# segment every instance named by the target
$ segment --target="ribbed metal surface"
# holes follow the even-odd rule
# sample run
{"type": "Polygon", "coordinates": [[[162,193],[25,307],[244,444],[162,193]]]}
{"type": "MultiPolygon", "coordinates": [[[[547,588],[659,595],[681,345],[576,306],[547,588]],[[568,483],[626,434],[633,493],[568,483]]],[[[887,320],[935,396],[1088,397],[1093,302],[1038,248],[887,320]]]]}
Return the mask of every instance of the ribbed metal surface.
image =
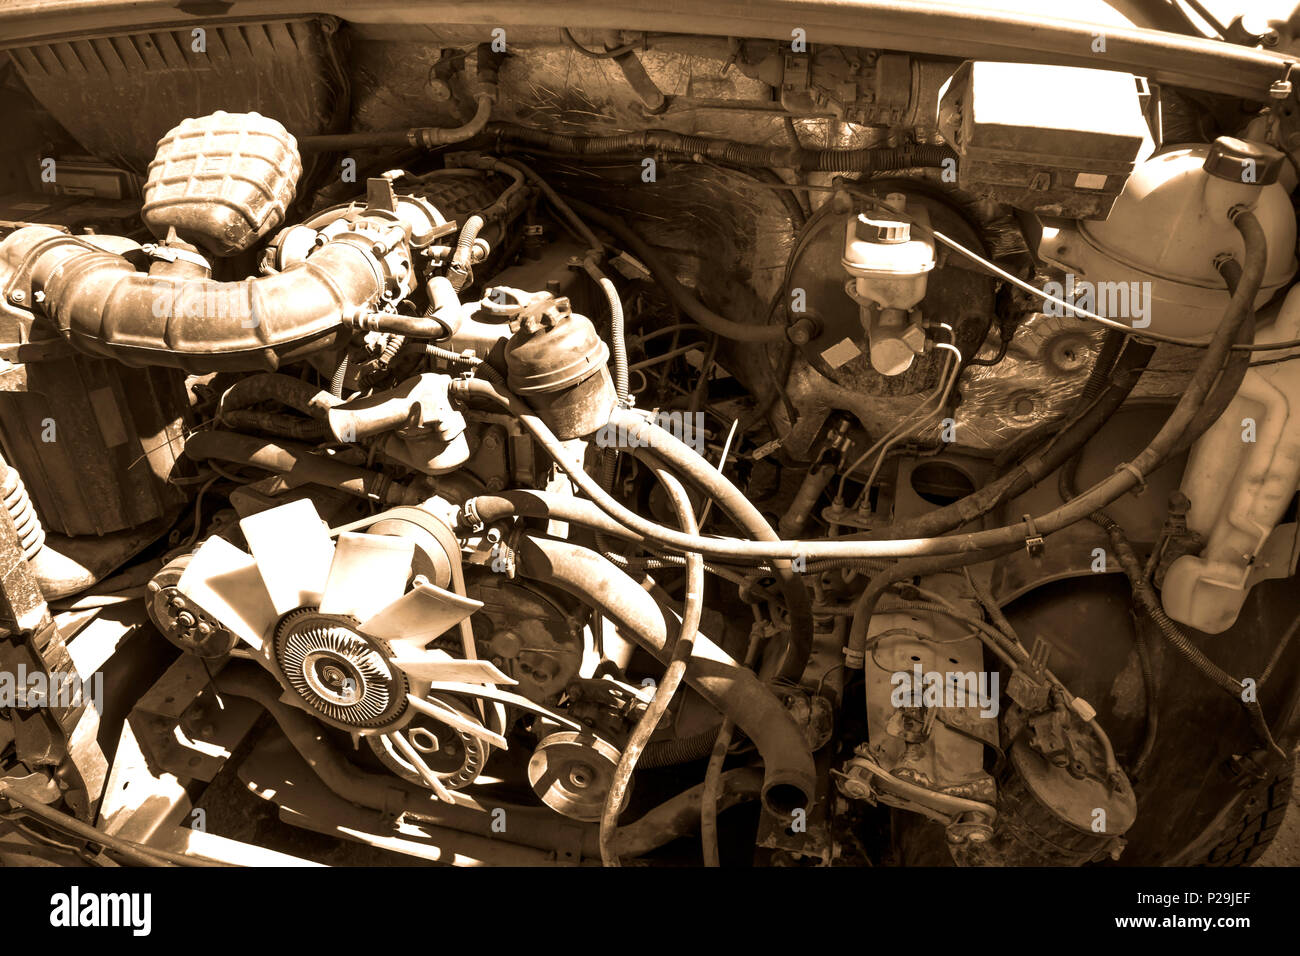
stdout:
{"type": "Polygon", "coordinates": [[[405,681],[379,649],[347,626],[309,620],[294,624],[287,620],[276,642],[276,659],[286,681],[309,707],[336,725],[360,730],[371,729],[389,722],[404,707],[405,681]],[[326,669],[333,669],[335,680],[321,676],[326,669]]]}
{"type": "Polygon", "coordinates": [[[90,153],[142,174],[160,137],[187,117],[201,116],[219,109],[243,112],[256,111],[280,120],[296,137],[331,132],[347,121],[348,83],[333,46],[337,22],[329,16],[244,22],[210,23],[53,41],[8,50],[18,72],[37,99],[90,153]],[[200,40],[193,31],[200,26],[204,31],[200,40]]]}

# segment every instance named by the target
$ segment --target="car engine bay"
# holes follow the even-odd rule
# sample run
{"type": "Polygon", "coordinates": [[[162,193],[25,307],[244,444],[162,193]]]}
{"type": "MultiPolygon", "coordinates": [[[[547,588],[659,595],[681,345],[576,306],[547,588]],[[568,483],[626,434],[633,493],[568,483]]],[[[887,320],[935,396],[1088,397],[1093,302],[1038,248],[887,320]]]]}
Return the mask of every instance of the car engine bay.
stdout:
{"type": "Polygon", "coordinates": [[[1300,548],[1300,308],[1295,207],[1300,108],[1287,69],[1248,96],[1226,80],[1171,79],[1115,64],[953,55],[789,37],[352,18],[344,11],[53,31],[0,42],[0,627],[0,763],[0,861],[39,847],[74,865],[392,861],[509,865],[1016,866],[1247,865],[1265,850],[1287,801],[1300,719],[1300,596],[1293,585],[1300,548]]]}

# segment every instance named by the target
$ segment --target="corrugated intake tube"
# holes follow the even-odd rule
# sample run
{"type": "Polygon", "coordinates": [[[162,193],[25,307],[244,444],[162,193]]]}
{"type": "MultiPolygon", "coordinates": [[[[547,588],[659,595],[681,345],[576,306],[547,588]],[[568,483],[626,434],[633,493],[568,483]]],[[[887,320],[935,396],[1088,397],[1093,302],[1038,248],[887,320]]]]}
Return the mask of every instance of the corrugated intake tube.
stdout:
{"type": "Polygon", "coordinates": [[[60,334],[79,350],[134,365],[170,366],[193,372],[274,370],[285,362],[317,350],[335,347],[346,333],[344,319],[368,308],[384,289],[384,268],[366,246],[345,235],[328,243],[308,259],[273,275],[231,282],[140,274],[128,260],[45,226],[29,226],[16,231],[0,243],[0,263],[18,264],[10,286],[37,300],[60,334]]]}

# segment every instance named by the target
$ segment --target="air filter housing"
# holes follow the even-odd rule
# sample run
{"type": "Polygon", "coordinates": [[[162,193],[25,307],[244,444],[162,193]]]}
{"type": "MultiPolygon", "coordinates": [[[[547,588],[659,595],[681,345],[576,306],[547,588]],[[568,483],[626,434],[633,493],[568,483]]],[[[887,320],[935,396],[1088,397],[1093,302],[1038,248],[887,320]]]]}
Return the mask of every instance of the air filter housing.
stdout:
{"type": "Polygon", "coordinates": [[[180,238],[222,257],[242,252],[284,222],[287,208],[292,201],[303,168],[294,137],[278,122],[258,113],[216,113],[183,121],[160,140],[154,160],[150,162],[141,217],[156,237],[164,238],[173,227],[180,238]]]}

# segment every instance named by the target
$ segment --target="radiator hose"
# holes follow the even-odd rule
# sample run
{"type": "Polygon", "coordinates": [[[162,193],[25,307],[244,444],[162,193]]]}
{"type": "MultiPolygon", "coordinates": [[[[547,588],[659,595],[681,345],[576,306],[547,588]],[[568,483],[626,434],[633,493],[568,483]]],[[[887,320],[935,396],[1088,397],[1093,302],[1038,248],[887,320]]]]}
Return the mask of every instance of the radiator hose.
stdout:
{"type": "MultiPolygon", "coordinates": [[[[765,763],[761,801],[782,820],[809,806],[817,790],[813,757],[800,729],[783,705],[754,672],[740,665],[703,634],[698,634],[686,671],[686,682],[749,736],[765,763]]],[[[594,551],[571,543],[528,535],[522,538],[516,553],[519,575],[553,585],[582,599],[611,620],[625,634],[666,664],[671,659],[673,638],[681,628],[678,618],[631,578],[594,551]]]]}

